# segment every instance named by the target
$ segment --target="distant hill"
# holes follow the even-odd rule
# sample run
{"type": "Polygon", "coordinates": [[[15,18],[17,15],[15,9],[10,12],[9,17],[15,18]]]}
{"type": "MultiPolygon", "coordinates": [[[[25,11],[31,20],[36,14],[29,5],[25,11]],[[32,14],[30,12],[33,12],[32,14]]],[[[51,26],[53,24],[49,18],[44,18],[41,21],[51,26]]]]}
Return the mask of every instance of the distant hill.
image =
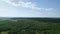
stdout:
{"type": "Polygon", "coordinates": [[[60,18],[34,18],[22,17],[0,17],[0,20],[33,20],[43,22],[41,21],[46,22],[50,22],[53,23],[51,22],[56,23],[60,23],[60,18]]]}

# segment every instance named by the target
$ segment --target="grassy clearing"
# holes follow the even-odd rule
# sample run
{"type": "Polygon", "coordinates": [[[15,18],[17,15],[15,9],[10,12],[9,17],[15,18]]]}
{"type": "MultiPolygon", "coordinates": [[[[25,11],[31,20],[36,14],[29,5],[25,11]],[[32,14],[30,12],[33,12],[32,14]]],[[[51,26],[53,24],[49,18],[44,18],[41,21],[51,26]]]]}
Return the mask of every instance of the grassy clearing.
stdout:
{"type": "Polygon", "coordinates": [[[2,34],[8,34],[8,31],[4,31],[2,32],[0,33],[2,34]]]}

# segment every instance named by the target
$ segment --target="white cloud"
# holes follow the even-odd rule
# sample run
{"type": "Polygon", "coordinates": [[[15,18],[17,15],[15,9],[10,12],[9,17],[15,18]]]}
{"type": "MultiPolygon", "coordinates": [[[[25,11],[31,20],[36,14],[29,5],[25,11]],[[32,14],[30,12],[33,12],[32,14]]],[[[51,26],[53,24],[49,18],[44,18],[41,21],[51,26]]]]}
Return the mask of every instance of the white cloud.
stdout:
{"type": "Polygon", "coordinates": [[[10,9],[4,6],[0,6],[0,17],[36,17],[37,15],[40,16],[37,14],[26,12],[19,12],[15,10],[10,9]]]}
{"type": "Polygon", "coordinates": [[[57,11],[53,8],[41,8],[37,7],[37,5],[31,2],[24,2],[24,0],[3,0],[3,1],[13,5],[14,6],[19,7],[30,8],[34,10],[45,11],[57,11]]]}
{"type": "Polygon", "coordinates": [[[0,16],[5,17],[15,16],[19,15],[17,14],[19,13],[13,10],[11,10],[3,6],[0,6],[0,16]]]}
{"type": "MultiPolygon", "coordinates": [[[[31,12],[33,11],[29,12],[25,12],[21,11],[21,13],[19,10],[19,12],[15,10],[7,8],[8,7],[0,6],[0,16],[5,17],[42,17],[46,16],[45,12],[43,13],[31,12]],[[45,15],[44,16],[44,14],[45,14],[45,15]]],[[[46,10],[49,11],[53,9],[54,10],[53,8],[48,9],[41,8],[41,11],[43,9],[44,12],[46,10]]],[[[47,16],[51,16],[49,15],[50,13],[52,17],[54,13],[55,15],[56,13],[51,12],[53,13],[47,12],[47,16]]],[[[40,8],[39,7],[39,9],[40,9],[40,8]]]]}

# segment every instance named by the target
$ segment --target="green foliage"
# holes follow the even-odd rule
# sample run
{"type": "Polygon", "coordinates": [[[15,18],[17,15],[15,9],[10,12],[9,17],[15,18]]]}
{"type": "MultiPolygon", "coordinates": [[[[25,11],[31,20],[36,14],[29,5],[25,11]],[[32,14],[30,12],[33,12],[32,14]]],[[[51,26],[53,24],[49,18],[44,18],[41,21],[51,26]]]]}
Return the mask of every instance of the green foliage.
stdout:
{"type": "Polygon", "coordinates": [[[60,19],[35,19],[37,18],[33,19],[18,19],[14,18],[16,19],[10,19],[6,20],[8,19],[4,20],[0,20],[0,32],[7,31],[8,31],[8,34],[60,34],[60,19]]]}
{"type": "Polygon", "coordinates": [[[2,34],[8,34],[8,31],[4,31],[2,32],[0,33],[2,34]]]}

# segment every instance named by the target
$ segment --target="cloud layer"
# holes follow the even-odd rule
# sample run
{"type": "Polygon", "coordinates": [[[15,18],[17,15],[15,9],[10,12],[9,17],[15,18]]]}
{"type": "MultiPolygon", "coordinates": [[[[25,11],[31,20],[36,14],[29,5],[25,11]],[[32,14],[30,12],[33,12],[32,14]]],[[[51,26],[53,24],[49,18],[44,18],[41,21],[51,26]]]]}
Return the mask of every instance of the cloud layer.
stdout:
{"type": "Polygon", "coordinates": [[[1,16],[4,17],[11,17],[9,16],[13,17],[11,16],[17,16],[18,14],[19,13],[13,10],[11,10],[3,6],[0,6],[0,18],[1,16]]]}
{"type": "Polygon", "coordinates": [[[34,3],[22,0],[3,0],[3,1],[8,3],[14,6],[19,7],[29,8],[34,10],[45,11],[57,11],[53,8],[41,8],[39,7],[35,4],[34,3]]]}
{"type": "Polygon", "coordinates": [[[37,14],[26,12],[19,12],[15,10],[11,9],[8,8],[4,6],[0,6],[0,17],[39,17],[39,14],[37,14]]]}

